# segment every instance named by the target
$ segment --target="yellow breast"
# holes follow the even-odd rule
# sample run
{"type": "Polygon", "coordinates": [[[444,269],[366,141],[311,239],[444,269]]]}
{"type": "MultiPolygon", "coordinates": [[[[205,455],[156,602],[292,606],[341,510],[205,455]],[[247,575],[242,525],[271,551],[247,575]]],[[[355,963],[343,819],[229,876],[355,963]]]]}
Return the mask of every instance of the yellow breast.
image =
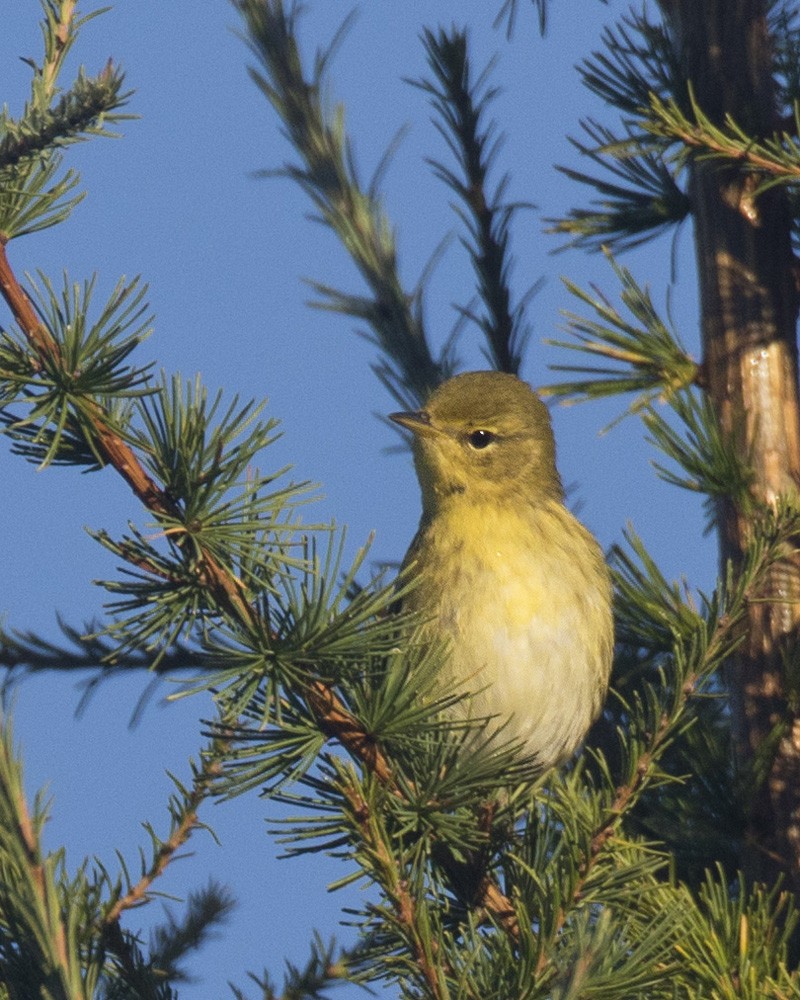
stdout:
{"type": "Polygon", "coordinates": [[[418,580],[406,603],[432,617],[428,627],[449,640],[450,656],[442,677],[443,684],[461,686],[466,693],[458,712],[468,718],[494,717],[494,727],[504,726],[502,739],[521,743],[524,753],[544,770],[574,753],[601,707],[610,669],[613,635],[609,573],[595,539],[562,505],[556,502],[520,513],[503,509],[455,505],[422,527],[406,560],[413,562],[418,580]]]}

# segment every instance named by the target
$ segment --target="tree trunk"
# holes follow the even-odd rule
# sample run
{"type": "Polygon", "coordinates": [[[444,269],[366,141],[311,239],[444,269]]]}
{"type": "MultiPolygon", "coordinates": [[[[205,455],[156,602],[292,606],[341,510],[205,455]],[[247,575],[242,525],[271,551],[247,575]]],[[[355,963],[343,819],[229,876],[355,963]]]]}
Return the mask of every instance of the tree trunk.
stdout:
{"type": "MultiPolygon", "coordinates": [[[[690,185],[699,273],[706,386],[725,432],[736,440],[754,473],[752,492],[755,503],[773,505],[779,496],[797,496],[800,479],[800,433],[796,332],[798,302],[790,234],[790,214],[784,189],[776,187],[753,198],[760,177],[720,161],[695,159],[690,167],[690,185]]],[[[800,714],[788,697],[786,657],[797,657],[800,622],[800,561],[789,561],[777,567],[765,590],[751,603],[748,634],[729,671],[736,763],[744,780],[752,782],[743,864],[751,879],[769,881],[783,871],[795,890],[800,892],[800,714]]],[[[663,0],[686,79],[692,83],[699,106],[718,124],[728,112],[749,134],[762,137],[779,129],[765,0],[663,0]]],[[[730,504],[720,506],[718,518],[722,560],[738,563],[748,540],[751,513],[730,504]]]]}

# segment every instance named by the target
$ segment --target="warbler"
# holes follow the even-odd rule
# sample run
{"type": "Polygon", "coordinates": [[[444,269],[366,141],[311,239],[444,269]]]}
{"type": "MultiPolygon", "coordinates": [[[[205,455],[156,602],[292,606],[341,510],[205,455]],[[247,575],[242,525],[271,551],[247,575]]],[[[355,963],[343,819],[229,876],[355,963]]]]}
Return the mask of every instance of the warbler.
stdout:
{"type": "Polygon", "coordinates": [[[458,375],[436,388],[421,411],[390,413],[391,419],[411,431],[414,461],[423,499],[421,520],[402,567],[414,584],[402,600],[404,609],[418,610],[427,623],[421,627],[444,639],[448,650],[439,684],[443,692],[465,691],[453,712],[465,719],[490,719],[488,732],[498,732],[502,744],[517,744],[522,756],[542,772],[572,756],[601,710],[609,679],[613,641],[610,575],[598,542],[567,508],[556,464],[552,426],[546,405],[525,382],[510,374],[479,371],[458,375]]]}

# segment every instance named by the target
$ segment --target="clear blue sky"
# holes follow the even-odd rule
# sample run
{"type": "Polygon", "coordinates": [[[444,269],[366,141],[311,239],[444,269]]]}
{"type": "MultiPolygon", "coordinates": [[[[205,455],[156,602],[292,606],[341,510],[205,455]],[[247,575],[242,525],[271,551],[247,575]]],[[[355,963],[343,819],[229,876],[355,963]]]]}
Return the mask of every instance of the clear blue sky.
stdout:
{"type": "MultiPolygon", "coordinates": [[[[295,477],[320,482],[324,497],[310,515],[347,524],[353,548],[375,530],[374,560],[400,559],[419,518],[417,489],[408,457],[384,453],[396,438],[373,416],[393,406],[370,370],[376,351],[352,332],[350,321],[308,308],[304,276],[358,291],[358,279],[332,235],[304,217],[309,206],[287,180],[255,180],[252,172],[292,158],[271,111],[244,72],[250,58],[227,2],[121,2],[87,26],[73,58],[95,72],[111,57],[126,68],[138,121],[124,124],[122,140],[98,140],[69,152],[69,161],[82,171],[88,195],[66,225],[13,243],[9,254],[18,272],[42,270],[57,282],[65,268],[74,281],[98,273],[98,302],[123,274],[144,276],[156,317],[153,335],[141,349],[141,358],[190,377],[199,370],[210,389],[270,400],[268,412],[282,419],[283,437],[263,459],[264,469],[293,464],[295,477]]],[[[587,114],[613,125],[609,112],[582,90],[574,64],[599,44],[601,28],[628,3],[554,3],[548,37],[539,39],[533,8],[523,3],[513,41],[491,28],[500,1],[364,2],[330,73],[330,98],[343,101],[362,174],[368,178],[399,127],[410,127],[385,181],[386,205],[396,225],[404,280],[411,287],[444,235],[459,232],[447,192],[425,165],[424,156],[447,156],[422,94],[401,79],[425,73],[420,28],[455,22],[471,25],[477,66],[498,53],[495,79],[504,89],[493,110],[507,136],[499,165],[511,171],[510,199],[536,202],[538,210],[519,215],[514,237],[518,294],[543,275],[547,284],[531,305],[534,334],[523,374],[535,385],[553,380],[546,366],[564,358],[540,342],[559,333],[560,310],[575,307],[558,277],[599,284],[612,299],[619,294],[607,263],[577,251],[551,256],[557,242],[543,234],[543,221],[587,196],[554,171],[554,163],[582,166],[566,138],[587,114]]],[[[150,707],[136,729],[127,724],[147,676],[119,679],[102,686],[81,718],[74,718],[80,695],[75,677],[51,674],[23,679],[16,692],[16,730],[24,750],[29,791],[47,785],[53,798],[47,845],[65,844],[73,868],[87,855],[97,855],[113,870],[118,847],[136,871],[138,845],[148,846],[142,820],[166,833],[167,769],[185,779],[208,705],[198,700],[150,707]]],[[[279,979],[284,957],[301,962],[313,929],[347,940],[348,931],[337,926],[341,907],[359,901],[359,890],[328,895],[325,884],[344,873],[337,862],[322,858],[283,862],[266,826],[277,808],[253,795],[206,809],[221,845],[202,832],[191,841],[192,857],[174,864],[158,888],[178,898],[211,876],[230,885],[240,904],[231,922],[193,967],[200,979],[180,992],[192,999],[225,996],[227,979],[246,988],[245,971],[267,968],[279,979]]],[[[7,626],[56,636],[56,611],[75,626],[102,613],[103,592],[91,581],[114,575],[115,561],[85,534],[84,526],[123,534],[129,521],[147,523],[126,489],[110,472],[82,476],[69,469],[36,470],[1,448],[0,459],[4,495],[1,612],[7,626]]],[[[597,434],[622,407],[616,403],[555,409],[559,464],[583,518],[606,546],[617,540],[630,520],[668,573],[707,588],[716,574],[714,541],[704,537],[699,501],[657,481],[639,423],[630,418],[604,437],[597,434]]],[[[0,95],[18,113],[30,71],[17,57],[40,54],[37,0],[6,0],[0,42],[0,95]]],[[[474,294],[466,255],[455,238],[429,284],[429,327],[444,339],[456,318],[452,303],[468,304],[474,294]]],[[[697,351],[697,316],[691,231],[687,227],[674,246],[677,281],[671,309],[685,343],[697,351]]],[[[623,259],[663,306],[674,245],[663,239],[623,259]]],[[[328,40],[352,4],[311,0],[301,28],[308,54],[328,40]]],[[[483,367],[477,338],[469,329],[460,341],[463,368],[483,367]]],[[[159,902],[127,917],[127,926],[146,928],[161,912],[159,902]]],[[[343,987],[340,997],[362,995],[343,987]]]]}

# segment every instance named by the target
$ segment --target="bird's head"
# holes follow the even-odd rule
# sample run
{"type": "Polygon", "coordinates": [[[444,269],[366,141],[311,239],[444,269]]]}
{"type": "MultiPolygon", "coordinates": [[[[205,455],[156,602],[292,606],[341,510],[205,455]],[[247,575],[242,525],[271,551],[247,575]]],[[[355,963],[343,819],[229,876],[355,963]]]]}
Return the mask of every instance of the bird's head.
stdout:
{"type": "Polygon", "coordinates": [[[412,432],[414,458],[423,498],[423,511],[429,515],[450,499],[463,497],[467,502],[501,504],[536,503],[548,499],[562,500],[563,492],[555,464],[555,446],[549,413],[545,405],[528,385],[513,375],[496,372],[469,372],[450,379],[435,390],[421,411],[393,413],[390,418],[412,432]]]}

